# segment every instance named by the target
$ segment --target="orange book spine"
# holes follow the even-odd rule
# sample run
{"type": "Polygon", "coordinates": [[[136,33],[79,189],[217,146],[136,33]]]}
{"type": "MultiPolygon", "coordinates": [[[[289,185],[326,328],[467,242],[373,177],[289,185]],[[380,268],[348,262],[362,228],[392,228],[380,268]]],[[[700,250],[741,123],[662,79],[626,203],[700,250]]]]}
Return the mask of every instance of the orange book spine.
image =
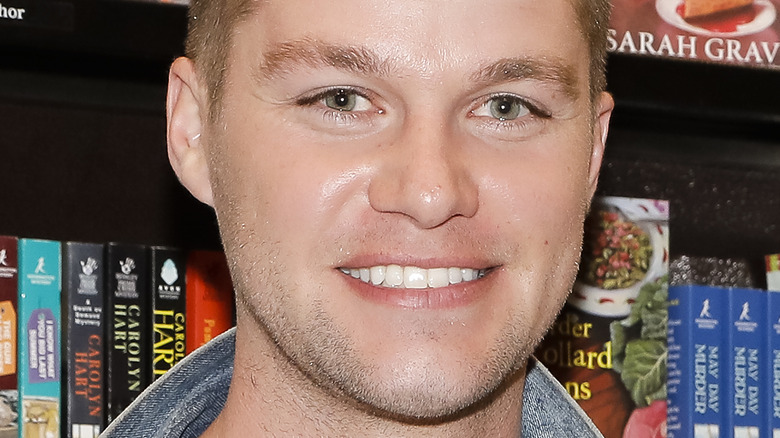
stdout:
{"type": "Polygon", "coordinates": [[[232,284],[224,254],[220,251],[196,250],[189,253],[187,261],[186,286],[187,295],[186,304],[186,318],[188,322],[186,328],[186,350],[188,354],[218,335],[231,328],[234,324],[234,297],[232,284]]]}

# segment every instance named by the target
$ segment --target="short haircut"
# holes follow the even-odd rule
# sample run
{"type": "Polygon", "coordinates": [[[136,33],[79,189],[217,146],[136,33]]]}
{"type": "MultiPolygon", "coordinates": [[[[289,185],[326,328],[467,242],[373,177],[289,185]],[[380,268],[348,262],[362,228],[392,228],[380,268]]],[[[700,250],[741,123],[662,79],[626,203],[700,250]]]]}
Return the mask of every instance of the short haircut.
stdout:
{"type": "Polygon", "coordinates": [[[193,60],[199,77],[209,94],[209,100],[208,107],[209,119],[213,121],[216,117],[224,90],[224,83],[230,50],[235,29],[244,19],[253,13],[256,6],[257,0],[191,0],[189,10],[187,35],[185,45],[186,56],[193,60]]]}
{"type": "Polygon", "coordinates": [[[578,23],[589,47],[590,62],[589,71],[590,81],[589,86],[591,100],[595,99],[597,95],[606,89],[606,65],[608,30],[611,12],[611,0],[572,0],[578,23]]]}
{"type": "MultiPolygon", "coordinates": [[[[218,114],[223,91],[233,33],[237,25],[255,12],[262,0],[191,0],[186,48],[186,55],[194,61],[199,75],[209,93],[209,117],[212,121],[218,114]]],[[[591,101],[606,87],[605,69],[608,26],[611,8],[610,0],[570,0],[573,4],[579,26],[589,46],[590,55],[589,78],[589,88],[591,101]]]]}

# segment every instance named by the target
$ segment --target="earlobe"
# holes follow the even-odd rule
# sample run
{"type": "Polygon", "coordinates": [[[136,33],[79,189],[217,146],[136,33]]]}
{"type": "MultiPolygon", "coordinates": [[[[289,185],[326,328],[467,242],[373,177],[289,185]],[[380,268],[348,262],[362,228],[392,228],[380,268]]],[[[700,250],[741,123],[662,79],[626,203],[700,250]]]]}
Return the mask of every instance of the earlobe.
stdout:
{"type": "Polygon", "coordinates": [[[611,115],[614,107],[614,101],[611,95],[604,91],[597,99],[596,106],[596,119],[593,128],[593,142],[590,160],[589,171],[590,195],[592,196],[595,192],[597,184],[604,153],[611,115]]]}
{"type": "Polygon", "coordinates": [[[167,139],[169,160],[173,169],[181,183],[201,202],[213,206],[213,198],[209,175],[207,152],[204,147],[204,140],[201,135],[203,124],[201,116],[207,108],[202,107],[200,83],[197,78],[193,62],[187,58],[179,58],[172,64],[169,75],[167,102],[167,139]]]}

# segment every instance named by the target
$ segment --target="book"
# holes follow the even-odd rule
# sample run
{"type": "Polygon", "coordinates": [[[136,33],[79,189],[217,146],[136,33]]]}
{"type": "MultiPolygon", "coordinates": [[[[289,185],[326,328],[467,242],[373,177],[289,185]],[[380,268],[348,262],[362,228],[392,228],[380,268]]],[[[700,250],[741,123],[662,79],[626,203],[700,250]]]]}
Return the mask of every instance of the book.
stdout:
{"type": "Polygon", "coordinates": [[[17,238],[12,236],[0,236],[0,437],[5,438],[16,437],[18,425],[17,355],[18,293],[18,263],[17,238]]]}
{"type": "Polygon", "coordinates": [[[19,436],[29,437],[48,436],[56,436],[60,433],[61,381],[60,371],[61,365],[61,348],[60,341],[61,319],[61,258],[60,243],[56,241],[29,239],[24,238],[19,240],[18,250],[19,262],[19,297],[18,306],[19,312],[18,379],[19,401],[19,436]]]}
{"type": "Polygon", "coordinates": [[[725,436],[733,436],[737,438],[759,438],[764,421],[763,411],[767,406],[765,399],[767,395],[766,389],[762,388],[765,371],[762,356],[765,352],[766,332],[766,292],[756,289],[730,288],[727,319],[728,324],[726,340],[727,350],[726,384],[730,391],[729,395],[726,399],[728,408],[726,417],[729,421],[728,430],[725,436]]]}
{"type": "Polygon", "coordinates": [[[766,384],[761,386],[767,390],[767,397],[768,403],[765,415],[766,420],[767,436],[774,438],[780,438],[780,287],[767,291],[767,339],[765,368],[766,384]]]}
{"type": "Polygon", "coordinates": [[[105,257],[106,271],[105,319],[107,347],[106,374],[106,405],[107,423],[116,418],[150,383],[150,375],[148,371],[151,318],[149,310],[149,264],[147,247],[140,245],[112,242],[107,244],[105,257]]]}
{"type": "Polygon", "coordinates": [[[687,61],[719,63],[756,68],[777,68],[780,64],[778,53],[780,49],[780,20],[775,19],[780,2],[773,0],[754,1],[750,0],[614,0],[613,4],[607,48],[609,52],[669,58],[687,61]]]}
{"type": "Polygon", "coordinates": [[[187,255],[186,278],[186,354],[190,353],[234,325],[235,304],[232,284],[225,256],[223,251],[193,250],[187,255]]]}
{"type": "Polygon", "coordinates": [[[104,245],[95,243],[73,242],[65,242],[62,247],[63,253],[63,340],[65,355],[63,363],[65,385],[63,434],[69,438],[96,438],[105,426],[104,392],[105,333],[103,312],[105,285],[104,245]]]}
{"type": "Polygon", "coordinates": [[[183,251],[176,248],[158,246],[154,246],[149,249],[152,271],[151,281],[152,309],[152,328],[150,370],[152,380],[158,378],[179,362],[186,354],[186,270],[185,257],[183,251]]]}
{"type": "Polygon", "coordinates": [[[724,383],[726,363],[722,341],[726,336],[729,289],[720,287],[697,285],[679,285],[669,287],[668,329],[667,428],[667,438],[708,438],[725,436],[725,400],[729,393],[724,383]]]}
{"type": "Polygon", "coordinates": [[[780,291],[780,253],[778,254],[773,254],[765,256],[766,268],[767,289],[773,291],[780,291]]]}
{"type": "Polygon", "coordinates": [[[585,233],[580,268],[572,293],[557,319],[536,351],[536,357],[544,363],[591,418],[606,438],[639,437],[652,437],[666,426],[666,362],[668,271],[668,201],[618,197],[600,197],[595,199],[585,224],[585,233]]]}

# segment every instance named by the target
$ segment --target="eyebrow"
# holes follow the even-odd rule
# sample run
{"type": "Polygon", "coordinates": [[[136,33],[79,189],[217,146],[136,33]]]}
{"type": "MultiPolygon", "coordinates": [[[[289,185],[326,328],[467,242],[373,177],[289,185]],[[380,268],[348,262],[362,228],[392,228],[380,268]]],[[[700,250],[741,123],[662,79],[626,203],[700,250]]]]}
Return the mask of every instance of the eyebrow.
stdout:
{"type": "Polygon", "coordinates": [[[563,61],[553,60],[547,58],[518,57],[514,58],[504,58],[484,66],[471,75],[471,81],[483,85],[487,85],[526,79],[557,83],[568,97],[574,100],[578,99],[579,93],[578,80],[573,67],[563,61]]]}
{"type": "Polygon", "coordinates": [[[278,44],[264,54],[258,70],[258,77],[268,80],[278,79],[292,73],[297,69],[303,67],[315,68],[332,67],[364,75],[375,75],[386,76],[388,72],[387,64],[367,48],[358,46],[332,45],[309,39],[303,39],[278,44]]]}
{"type": "MultiPolygon", "coordinates": [[[[264,53],[256,73],[257,78],[269,81],[282,78],[303,67],[316,68],[331,67],[366,76],[388,76],[392,70],[392,60],[381,60],[379,56],[368,48],[361,46],[327,44],[313,39],[306,38],[277,44],[264,53]]],[[[482,86],[527,79],[557,84],[569,98],[576,100],[579,96],[578,80],[573,67],[562,60],[555,60],[544,57],[513,57],[504,58],[482,66],[469,76],[471,81],[482,86]]]]}

